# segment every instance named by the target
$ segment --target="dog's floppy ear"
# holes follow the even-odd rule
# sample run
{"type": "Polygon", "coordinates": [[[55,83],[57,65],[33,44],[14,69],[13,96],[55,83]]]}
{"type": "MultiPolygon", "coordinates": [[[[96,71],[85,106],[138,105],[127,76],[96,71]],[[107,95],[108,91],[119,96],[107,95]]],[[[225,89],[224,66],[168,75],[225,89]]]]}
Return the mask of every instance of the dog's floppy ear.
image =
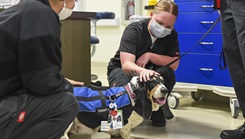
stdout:
{"type": "Polygon", "coordinates": [[[152,106],[151,101],[147,98],[147,94],[146,91],[147,91],[145,87],[135,90],[135,92],[134,92],[136,95],[137,96],[135,100],[135,107],[134,107],[136,112],[140,115],[146,120],[148,120],[151,116],[152,110],[152,106]]]}

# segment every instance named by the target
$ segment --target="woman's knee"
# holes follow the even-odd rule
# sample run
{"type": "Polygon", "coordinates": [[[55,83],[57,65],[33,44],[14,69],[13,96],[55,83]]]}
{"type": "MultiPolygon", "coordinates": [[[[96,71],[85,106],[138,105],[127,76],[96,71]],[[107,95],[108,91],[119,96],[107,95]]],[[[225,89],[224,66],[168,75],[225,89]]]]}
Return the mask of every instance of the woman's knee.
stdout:
{"type": "Polygon", "coordinates": [[[117,68],[113,70],[108,74],[108,81],[110,86],[122,86],[126,84],[130,81],[132,77],[128,75],[127,75],[123,72],[121,68],[117,68]]]}

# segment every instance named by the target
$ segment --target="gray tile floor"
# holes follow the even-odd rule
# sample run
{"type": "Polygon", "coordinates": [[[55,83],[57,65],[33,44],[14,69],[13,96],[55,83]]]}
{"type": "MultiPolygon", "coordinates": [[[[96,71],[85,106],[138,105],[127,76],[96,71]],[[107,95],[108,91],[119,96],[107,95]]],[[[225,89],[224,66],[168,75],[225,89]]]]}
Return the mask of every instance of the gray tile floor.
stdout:
{"type": "MultiPolygon", "coordinates": [[[[172,109],[172,113],[173,112],[175,116],[172,120],[167,120],[166,127],[161,127],[159,128],[151,126],[151,121],[147,120],[137,127],[132,130],[132,136],[136,139],[220,139],[219,136],[220,132],[224,129],[232,129],[237,127],[242,124],[244,121],[240,111],[239,118],[235,119],[231,116],[228,102],[227,98],[223,98],[219,96],[211,96],[215,94],[210,93],[209,95],[213,98],[215,97],[218,98],[217,100],[213,99],[209,99],[208,98],[198,101],[194,101],[188,93],[184,95],[183,93],[184,97],[180,98],[180,106],[176,109],[172,109]]],[[[99,66],[92,66],[92,73],[96,73],[99,77],[103,84],[103,85],[107,85],[106,74],[106,67],[101,65],[99,66]]],[[[97,133],[88,138],[95,139],[108,139],[111,137],[104,133],[97,133]]],[[[74,137],[74,139],[79,139],[78,137],[74,137]]],[[[84,137],[80,139],[85,139],[84,137]]]]}

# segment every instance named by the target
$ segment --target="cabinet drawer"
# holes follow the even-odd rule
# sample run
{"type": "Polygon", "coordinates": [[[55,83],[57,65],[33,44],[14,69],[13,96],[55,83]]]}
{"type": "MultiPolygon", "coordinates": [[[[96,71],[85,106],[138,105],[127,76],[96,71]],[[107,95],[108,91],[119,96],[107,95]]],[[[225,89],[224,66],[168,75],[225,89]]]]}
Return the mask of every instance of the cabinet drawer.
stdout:
{"type": "MultiPolygon", "coordinates": [[[[217,19],[218,19],[219,15],[216,11],[216,13],[196,13],[192,12],[194,13],[180,13],[177,19],[175,26],[176,31],[180,33],[181,32],[188,32],[199,33],[203,33],[207,32],[207,31],[214,23],[217,19]]],[[[220,21],[211,31],[211,33],[221,33],[221,28],[220,21]]]]}
{"type": "Polygon", "coordinates": [[[178,3],[189,2],[214,2],[214,0],[174,0],[174,2],[178,4],[178,3]]]}
{"type": "MultiPolygon", "coordinates": [[[[222,34],[220,33],[218,34],[209,34],[199,43],[191,50],[191,53],[203,53],[216,54],[220,54],[222,46],[222,34]]],[[[179,40],[180,52],[185,52],[187,51],[202,38],[204,34],[197,34],[183,33],[179,33],[178,38],[179,40]]]]}
{"type": "Polygon", "coordinates": [[[219,67],[219,55],[208,55],[192,54],[188,54],[181,58],[179,68],[175,71],[176,75],[176,80],[179,82],[184,82],[202,84],[212,85],[225,86],[232,86],[231,80],[227,69],[225,70],[220,70],[219,67]]]}
{"type": "Polygon", "coordinates": [[[177,4],[179,8],[179,11],[180,13],[185,12],[215,12],[214,5],[214,3],[212,2],[187,2],[185,3],[179,3],[177,4]]]}

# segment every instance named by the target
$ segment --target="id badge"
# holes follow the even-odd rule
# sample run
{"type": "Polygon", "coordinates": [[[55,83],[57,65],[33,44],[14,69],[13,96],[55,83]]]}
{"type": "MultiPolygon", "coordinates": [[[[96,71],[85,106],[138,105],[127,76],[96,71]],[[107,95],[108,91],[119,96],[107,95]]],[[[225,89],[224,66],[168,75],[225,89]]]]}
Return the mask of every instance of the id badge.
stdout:
{"type": "Polygon", "coordinates": [[[108,120],[106,121],[101,121],[101,131],[110,131],[122,128],[123,126],[123,115],[122,110],[111,110],[108,115],[108,120]]]}
{"type": "Polygon", "coordinates": [[[117,114],[116,115],[112,117],[111,121],[112,123],[112,127],[115,131],[115,129],[119,129],[123,127],[123,117],[122,110],[117,110],[117,114]]]}

